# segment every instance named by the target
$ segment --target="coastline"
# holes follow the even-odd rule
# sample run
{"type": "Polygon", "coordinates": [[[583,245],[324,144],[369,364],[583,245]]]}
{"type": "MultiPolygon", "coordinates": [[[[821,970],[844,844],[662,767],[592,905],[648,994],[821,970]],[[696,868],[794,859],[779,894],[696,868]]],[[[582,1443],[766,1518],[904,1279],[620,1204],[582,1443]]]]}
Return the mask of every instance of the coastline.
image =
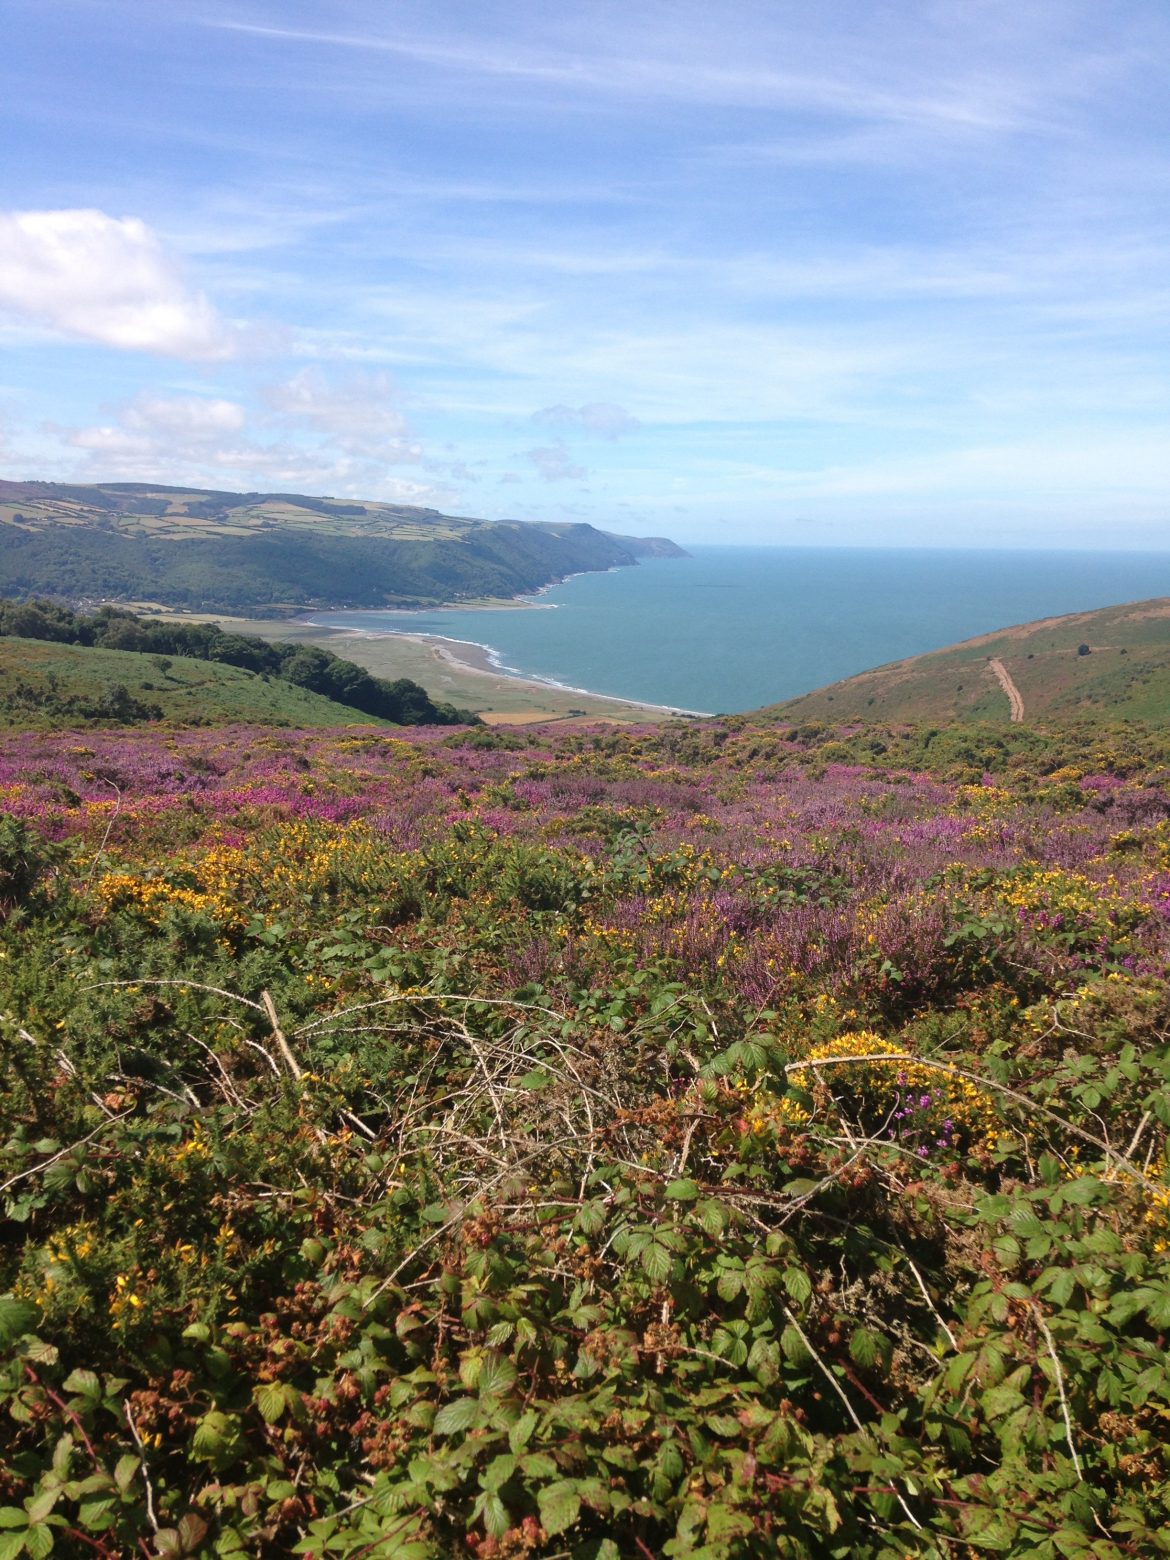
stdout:
{"type": "Polygon", "coordinates": [[[305,619],[253,619],[232,614],[171,613],[177,620],[215,622],[225,629],[266,639],[318,645],[362,666],[375,675],[392,681],[404,677],[422,685],[434,700],[474,711],[488,725],[535,725],[550,722],[564,723],[655,724],[687,716],[691,713],[633,700],[593,694],[494,667],[486,646],[408,632],[384,633],[315,624],[305,619]]]}
{"type": "MultiPolygon", "coordinates": [[[[549,690],[564,695],[644,713],[648,718],[708,718],[708,712],[650,703],[622,696],[599,693],[535,674],[522,672],[505,664],[490,645],[435,634],[393,630],[378,631],[321,623],[306,617],[297,626],[361,641],[405,641],[429,652],[443,665],[464,674],[497,682],[503,681],[533,690],[549,690]]],[[[516,602],[499,604],[525,606],[531,604],[516,602]]]]}
{"type": "MultiPolygon", "coordinates": [[[[348,643],[358,640],[377,645],[395,641],[408,643],[429,653],[445,667],[473,678],[491,678],[494,682],[570,698],[605,708],[595,718],[614,718],[612,711],[634,711],[646,719],[711,718],[712,712],[648,702],[626,696],[601,693],[508,665],[490,644],[422,630],[364,628],[321,621],[310,614],[295,620],[299,630],[349,636],[348,643]]],[[[446,602],[432,607],[394,608],[396,615],[434,616],[458,611],[557,610],[561,604],[537,599],[558,587],[585,574],[619,572],[626,565],[614,565],[609,568],[571,573],[515,597],[446,602]]],[[[501,713],[475,706],[483,718],[502,718],[501,713]]],[[[578,713],[577,708],[548,718],[567,718],[578,713]]],[[[451,698],[451,702],[464,704],[468,701],[451,698]]],[[[432,691],[422,676],[417,679],[432,691]]]]}

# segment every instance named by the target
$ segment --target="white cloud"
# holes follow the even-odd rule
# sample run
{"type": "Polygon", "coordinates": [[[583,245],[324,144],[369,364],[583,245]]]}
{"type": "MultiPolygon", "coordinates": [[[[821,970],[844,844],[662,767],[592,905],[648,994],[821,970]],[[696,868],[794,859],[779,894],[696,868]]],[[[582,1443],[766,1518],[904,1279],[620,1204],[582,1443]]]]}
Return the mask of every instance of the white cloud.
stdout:
{"type": "Polygon", "coordinates": [[[536,468],[545,481],[552,482],[567,480],[582,479],[587,476],[586,468],[574,464],[565,445],[559,440],[554,446],[534,448],[526,452],[527,458],[536,468]]]}
{"type": "Polygon", "coordinates": [[[266,399],[273,410],[293,421],[305,423],[328,436],[332,444],[345,451],[389,462],[419,461],[422,448],[408,437],[407,421],[393,402],[393,385],[385,373],[351,375],[339,383],[330,380],[317,368],[307,367],[266,391],[266,399]]]}
{"type": "Polygon", "coordinates": [[[260,442],[249,436],[245,409],[237,403],[222,399],[142,393],[106,423],[63,431],[64,444],[85,454],[76,477],[91,480],[124,479],[318,493],[443,507],[456,496],[449,488],[390,475],[385,457],[379,460],[340,448],[332,440],[313,448],[291,442],[260,442]]]}
{"type": "Polygon", "coordinates": [[[639,421],[617,404],[606,402],[591,402],[576,408],[561,404],[546,407],[533,414],[532,421],[540,424],[573,425],[592,433],[611,440],[640,426],[639,421]]]}
{"type": "Polygon", "coordinates": [[[234,355],[235,335],[204,294],[189,287],[177,263],[146,223],[134,218],[117,219],[93,208],[0,213],[0,310],[63,334],[126,350],[149,351],[187,359],[216,360],[234,355]]]}

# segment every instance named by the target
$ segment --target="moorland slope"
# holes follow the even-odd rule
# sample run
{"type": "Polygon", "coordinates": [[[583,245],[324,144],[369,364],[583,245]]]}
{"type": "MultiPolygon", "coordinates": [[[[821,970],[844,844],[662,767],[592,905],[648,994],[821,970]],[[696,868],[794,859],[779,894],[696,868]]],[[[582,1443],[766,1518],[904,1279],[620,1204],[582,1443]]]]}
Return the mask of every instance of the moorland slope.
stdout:
{"type": "Polygon", "coordinates": [[[1065,720],[1082,716],[1164,723],[1170,719],[1170,599],[1160,598],[1041,620],[993,632],[949,647],[882,666],[768,708],[766,715],[793,720],[1004,721],[1065,720]]]}

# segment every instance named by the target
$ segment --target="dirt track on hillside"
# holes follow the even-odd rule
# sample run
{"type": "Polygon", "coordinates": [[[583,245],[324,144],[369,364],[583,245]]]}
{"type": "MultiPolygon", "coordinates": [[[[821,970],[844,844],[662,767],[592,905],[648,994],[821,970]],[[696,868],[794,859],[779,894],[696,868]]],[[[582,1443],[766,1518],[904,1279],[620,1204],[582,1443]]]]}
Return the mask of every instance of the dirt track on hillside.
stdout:
{"type": "Polygon", "coordinates": [[[1024,705],[1022,697],[1010,674],[1001,660],[997,658],[990,658],[988,664],[999,682],[1010,703],[1010,722],[1021,723],[1024,718],[1024,705]]]}

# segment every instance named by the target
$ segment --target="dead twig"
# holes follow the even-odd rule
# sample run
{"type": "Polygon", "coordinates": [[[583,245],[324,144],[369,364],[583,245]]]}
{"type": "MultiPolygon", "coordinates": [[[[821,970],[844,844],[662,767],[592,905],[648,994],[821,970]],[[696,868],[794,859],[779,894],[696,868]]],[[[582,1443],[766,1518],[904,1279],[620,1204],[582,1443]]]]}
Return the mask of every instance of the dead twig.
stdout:
{"type": "Polygon", "coordinates": [[[125,1418],[138,1451],[140,1464],[145,1490],[145,1507],[148,1520],[153,1531],[157,1533],[159,1529],[154,1503],[154,1493],[146,1457],[144,1445],[128,1401],[123,1404],[125,1418]]]}
{"type": "Polygon", "coordinates": [[[303,1078],[303,1072],[293,1053],[281,1028],[273,1000],[268,990],[264,989],[261,993],[262,1005],[271,1025],[273,1038],[294,1081],[303,1078]]]}

